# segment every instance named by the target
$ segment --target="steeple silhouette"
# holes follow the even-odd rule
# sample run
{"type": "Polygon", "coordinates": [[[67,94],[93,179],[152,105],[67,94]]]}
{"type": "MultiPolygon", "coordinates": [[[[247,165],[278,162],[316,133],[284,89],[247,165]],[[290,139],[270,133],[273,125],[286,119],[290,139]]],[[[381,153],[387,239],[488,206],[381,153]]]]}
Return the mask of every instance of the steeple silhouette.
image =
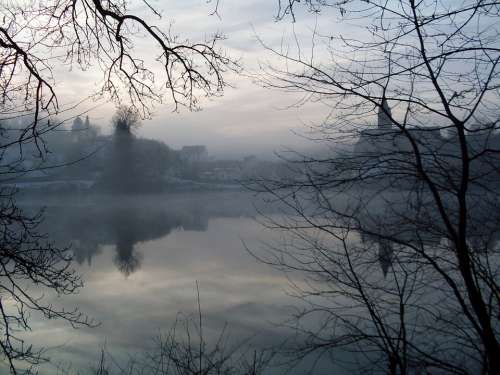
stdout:
{"type": "Polygon", "coordinates": [[[381,107],[379,107],[378,116],[378,128],[381,129],[387,130],[392,128],[392,121],[390,120],[391,112],[391,111],[386,100],[385,95],[382,100],[381,107]]]}

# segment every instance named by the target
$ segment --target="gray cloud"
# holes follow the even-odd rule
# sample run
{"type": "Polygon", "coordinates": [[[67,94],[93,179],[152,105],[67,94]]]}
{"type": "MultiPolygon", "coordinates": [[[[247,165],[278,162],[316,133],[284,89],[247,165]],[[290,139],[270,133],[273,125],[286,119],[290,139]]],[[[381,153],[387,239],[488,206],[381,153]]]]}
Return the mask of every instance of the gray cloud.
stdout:
{"type": "MultiPolygon", "coordinates": [[[[286,147],[302,147],[305,143],[303,139],[294,135],[292,131],[301,131],[304,122],[319,122],[324,119],[326,112],[317,105],[307,106],[298,110],[282,110],[296,101],[297,96],[258,87],[248,76],[233,75],[228,76],[228,82],[236,88],[228,88],[223,97],[202,101],[203,111],[194,113],[184,110],[179,113],[172,113],[172,106],[167,97],[163,105],[156,106],[153,118],[146,121],[138,132],[139,136],[159,139],[176,148],[186,144],[205,144],[212,155],[219,157],[233,157],[251,154],[270,156],[274,150],[286,147]]],[[[280,63],[257,42],[257,35],[273,48],[279,48],[285,35],[290,36],[292,29],[307,49],[310,42],[311,28],[315,21],[312,15],[303,13],[295,25],[288,21],[274,22],[278,4],[268,0],[236,1],[222,1],[220,11],[221,18],[209,15],[213,8],[213,4],[208,4],[203,0],[153,2],[162,12],[162,19],[148,18],[152,23],[165,29],[172,22],[174,31],[193,40],[199,40],[216,31],[224,33],[228,38],[222,45],[232,56],[240,57],[247,73],[257,74],[259,62],[280,63]]],[[[85,72],[69,71],[64,67],[58,69],[59,91],[64,103],[73,103],[82,97],[96,91],[102,78],[96,68],[85,72]]],[[[96,102],[101,105],[90,113],[91,120],[101,125],[107,132],[114,109],[114,105],[103,100],[96,102]]],[[[151,57],[151,43],[138,38],[136,45],[138,53],[151,57]]],[[[135,5],[134,11],[146,14],[145,7],[135,5]]],[[[79,110],[89,108],[96,103],[88,103],[79,110]]],[[[288,37],[284,43],[294,42],[288,37]]]]}

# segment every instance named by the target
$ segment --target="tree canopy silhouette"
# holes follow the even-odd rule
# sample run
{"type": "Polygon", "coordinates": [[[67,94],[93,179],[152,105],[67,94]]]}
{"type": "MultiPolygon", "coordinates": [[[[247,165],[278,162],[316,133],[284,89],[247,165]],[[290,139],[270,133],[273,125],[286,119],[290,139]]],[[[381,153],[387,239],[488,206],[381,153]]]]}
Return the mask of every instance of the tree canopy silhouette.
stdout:
{"type": "MultiPolygon", "coordinates": [[[[118,107],[124,117],[116,118],[118,127],[128,131],[138,122],[139,117],[148,117],[153,104],[169,100],[175,111],[184,106],[190,110],[199,108],[198,96],[219,96],[226,85],[223,73],[240,68],[217,46],[222,37],[217,33],[200,41],[192,42],[174,33],[172,28],[164,29],[150,22],[144,17],[129,10],[130,2],[123,0],[77,0],[47,1],[36,0],[32,1],[4,1],[0,5],[0,173],[5,175],[28,172],[38,167],[23,167],[23,149],[26,144],[34,144],[41,158],[47,150],[42,136],[56,129],[63,121],[54,120],[54,116],[70,109],[61,105],[58,84],[65,79],[60,67],[84,71],[95,67],[102,75],[102,84],[95,94],[118,103],[128,102],[129,107],[118,107]],[[145,57],[136,49],[139,40],[152,44],[151,55],[145,57]],[[6,157],[16,147],[20,156],[15,161],[6,157]]],[[[43,290],[60,294],[74,293],[81,285],[81,280],[71,267],[71,253],[69,249],[56,249],[37,229],[42,216],[26,214],[14,201],[15,192],[11,189],[0,189],[0,220],[2,231],[0,242],[1,295],[0,306],[0,351],[7,361],[11,373],[18,373],[20,363],[36,365],[42,359],[40,353],[24,343],[15,332],[29,329],[29,310],[40,311],[47,318],[62,318],[74,325],[93,324],[77,311],[68,311],[44,304],[43,290]]],[[[161,13],[144,0],[143,4],[152,16],[161,19],[161,13]]],[[[77,127],[82,126],[81,121],[76,120],[77,127]]]]}
{"type": "Polygon", "coordinates": [[[494,374],[500,372],[500,307],[498,230],[500,201],[497,187],[500,180],[499,93],[499,68],[500,52],[498,23],[500,3],[471,0],[461,1],[311,1],[282,1],[278,18],[299,17],[298,7],[306,6],[309,11],[336,16],[339,23],[349,25],[338,34],[317,27],[312,30],[314,42],[309,55],[296,36],[291,38],[296,49],[284,44],[282,49],[267,48],[284,63],[266,66],[261,82],[267,87],[300,93],[304,98],[300,103],[311,101],[323,103],[331,109],[331,115],[315,128],[314,141],[324,141],[328,148],[311,155],[297,153],[288,159],[292,172],[289,179],[257,181],[256,188],[269,193],[288,208],[285,219],[268,218],[267,225],[287,233],[287,241],[280,246],[272,246],[267,254],[256,254],[261,260],[307,279],[292,285],[298,296],[310,306],[296,314],[296,326],[305,338],[294,353],[294,359],[312,354],[332,354],[335,365],[353,361],[357,371],[397,374],[419,373],[494,374]],[[311,320],[319,323],[310,327],[311,320]]]}

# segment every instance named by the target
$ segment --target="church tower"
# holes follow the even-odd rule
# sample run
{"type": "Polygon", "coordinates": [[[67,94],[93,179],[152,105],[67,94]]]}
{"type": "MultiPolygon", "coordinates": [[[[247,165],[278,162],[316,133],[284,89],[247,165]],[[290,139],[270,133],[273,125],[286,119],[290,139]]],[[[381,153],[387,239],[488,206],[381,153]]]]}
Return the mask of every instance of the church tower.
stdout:
{"type": "Polygon", "coordinates": [[[390,108],[389,107],[386,99],[385,96],[382,100],[381,107],[379,107],[378,116],[378,128],[384,130],[390,130],[392,127],[392,121],[390,120],[391,112],[390,108]]]}

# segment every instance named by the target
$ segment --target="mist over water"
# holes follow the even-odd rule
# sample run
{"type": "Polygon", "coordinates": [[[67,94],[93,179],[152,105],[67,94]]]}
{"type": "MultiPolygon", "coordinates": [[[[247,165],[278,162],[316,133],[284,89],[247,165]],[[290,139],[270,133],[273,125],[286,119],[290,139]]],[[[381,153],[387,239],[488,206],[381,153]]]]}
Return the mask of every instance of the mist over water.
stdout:
{"type": "MultiPolygon", "coordinates": [[[[82,274],[86,286],[77,294],[52,301],[68,308],[77,307],[100,323],[99,327],[74,330],[62,322],[41,320],[34,323],[35,329],[27,336],[32,344],[51,348],[52,362],[83,369],[98,361],[100,347],[104,346],[120,359],[139,354],[153,346],[155,336],[168,331],[180,313],[188,315],[197,313],[197,299],[196,282],[198,282],[205,332],[209,340],[215,340],[227,323],[232,342],[250,339],[255,348],[264,348],[279,344],[290,335],[289,330],[278,326],[285,321],[298,301],[286,295],[287,279],[282,273],[259,263],[245,250],[245,246],[256,249],[264,241],[274,241],[278,237],[256,221],[255,200],[250,194],[241,192],[201,192],[188,194],[176,194],[109,196],[103,195],[54,197],[45,202],[45,218],[41,228],[60,246],[71,245],[77,271],[82,274]]],[[[34,210],[39,202],[26,197],[22,202],[23,207],[34,210]]],[[[269,206],[261,208],[266,214],[273,215],[273,209],[269,206]]]]}
{"type": "MultiPolygon", "coordinates": [[[[418,353],[440,347],[446,362],[455,357],[472,329],[467,321],[460,320],[465,336],[454,337],[455,312],[461,308],[440,276],[444,269],[461,270],[454,262],[456,237],[449,228],[460,221],[460,202],[445,188],[438,198],[421,183],[418,173],[405,175],[410,143],[379,113],[379,127],[361,132],[355,146],[333,151],[319,148],[308,157],[295,153],[272,162],[250,154],[240,159],[215,159],[204,145],[188,145],[176,150],[160,141],[137,137],[133,130],[137,120],[127,107],[120,107],[114,121],[115,133],[103,136],[89,120],[75,119],[71,128],[49,138],[58,158],[49,153],[35,174],[23,172],[36,158],[18,160],[21,169],[12,172],[16,177],[1,181],[6,192],[15,192],[16,204],[27,217],[34,217],[33,227],[47,246],[67,250],[73,260],[68,264],[85,286],[59,296],[34,284],[29,290],[38,298],[67,312],[77,308],[91,322],[76,329],[64,321],[33,313],[30,331],[18,335],[37,348],[44,348],[50,361],[39,368],[43,375],[57,371],[90,371],[108,356],[119,373],[122,367],[132,366],[131,356],[143,359],[163,346],[165,336],[171,349],[188,342],[187,362],[196,346],[190,341],[192,332],[205,340],[199,347],[235,348],[241,359],[256,358],[256,353],[273,353],[266,373],[350,374],[380,361],[383,371],[385,360],[377,343],[370,338],[377,335],[381,319],[393,331],[403,311],[409,323],[428,327],[429,320],[440,333],[428,336],[417,330],[413,341],[418,353]],[[171,338],[182,324],[194,330],[171,338]],[[378,304],[382,317],[373,312],[372,304],[378,304]],[[440,220],[444,211],[448,220],[440,220]]],[[[500,201],[492,189],[498,183],[497,158],[480,161],[470,175],[483,178],[483,185],[471,186],[467,198],[467,246],[471,252],[480,274],[491,286],[498,268],[500,201]]],[[[433,151],[421,161],[435,176],[437,183],[456,186],[456,179],[447,172],[457,167],[455,157],[459,150],[453,138],[433,129],[432,141],[425,145],[433,151]],[[447,166],[446,173],[437,173],[435,164],[447,166]]],[[[483,143],[494,148],[500,141],[499,134],[486,132],[465,137],[474,148],[483,143]]],[[[43,267],[35,240],[33,254],[43,267]]],[[[457,280],[455,289],[464,289],[463,283],[457,280]]],[[[479,371],[479,366],[472,362],[470,369],[479,371]]],[[[35,153],[34,144],[26,148],[35,153]]],[[[216,355],[208,355],[208,364],[216,355]]]]}
{"type": "Polygon", "coordinates": [[[92,0],[24,1],[0,1],[0,345],[0,375],[277,375],[294,374],[453,375],[500,375],[500,21],[500,3],[474,0],[374,1],[295,0],[203,1],[92,0]]]}

